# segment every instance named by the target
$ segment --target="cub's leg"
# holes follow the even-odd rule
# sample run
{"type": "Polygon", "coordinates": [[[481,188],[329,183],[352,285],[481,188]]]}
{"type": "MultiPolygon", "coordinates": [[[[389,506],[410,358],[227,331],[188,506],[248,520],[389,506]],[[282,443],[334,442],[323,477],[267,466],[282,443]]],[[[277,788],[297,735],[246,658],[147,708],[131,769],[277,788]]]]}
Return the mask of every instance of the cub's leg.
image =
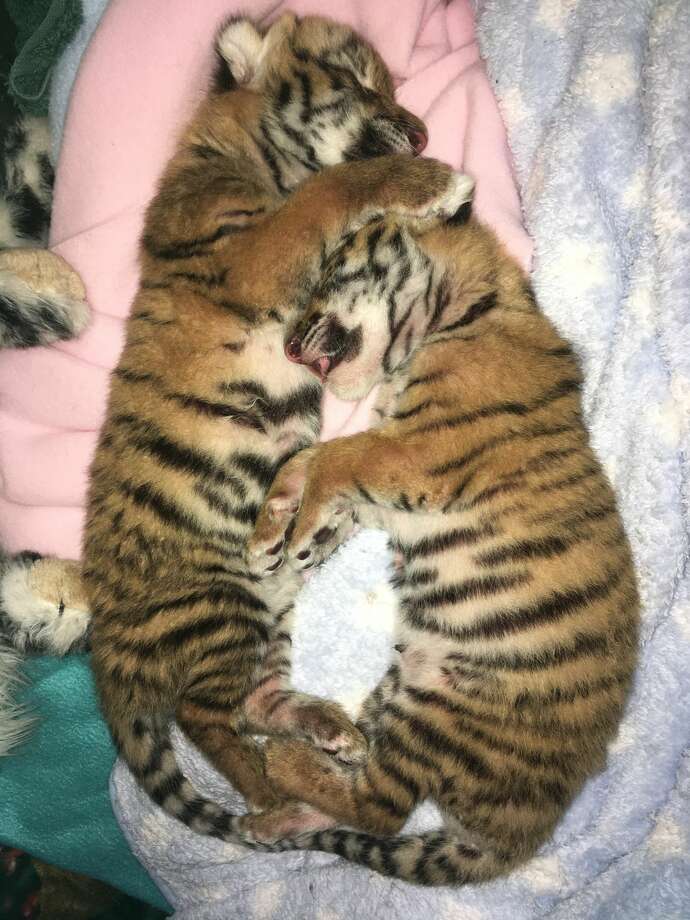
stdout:
{"type": "Polygon", "coordinates": [[[429,778],[424,775],[400,742],[400,738],[384,728],[379,736],[372,741],[366,761],[354,767],[346,767],[305,742],[273,740],[267,744],[266,767],[269,780],[287,797],[300,800],[343,824],[375,834],[392,835],[399,832],[416,803],[426,798],[430,790],[429,778]]]}
{"type": "Polygon", "coordinates": [[[264,811],[276,808],[284,801],[284,797],[274,788],[266,776],[264,754],[260,746],[248,735],[239,733],[232,725],[222,708],[214,711],[199,705],[199,699],[192,698],[183,700],[177,707],[176,720],[186,735],[205,755],[219,772],[229,780],[245,799],[251,811],[264,811]]]}
{"type": "Polygon", "coordinates": [[[350,520],[365,508],[370,511],[375,508],[434,512],[443,511],[451,493],[452,483],[447,477],[432,477],[420,468],[419,458],[429,448],[416,437],[396,437],[379,429],[323,443],[297,455],[285,464],[276,477],[257,520],[256,528],[248,544],[249,563],[253,570],[267,572],[267,551],[272,549],[271,565],[287,557],[297,570],[309,567],[324,556],[319,546],[322,535],[330,531],[336,532],[342,519],[350,520]]]}

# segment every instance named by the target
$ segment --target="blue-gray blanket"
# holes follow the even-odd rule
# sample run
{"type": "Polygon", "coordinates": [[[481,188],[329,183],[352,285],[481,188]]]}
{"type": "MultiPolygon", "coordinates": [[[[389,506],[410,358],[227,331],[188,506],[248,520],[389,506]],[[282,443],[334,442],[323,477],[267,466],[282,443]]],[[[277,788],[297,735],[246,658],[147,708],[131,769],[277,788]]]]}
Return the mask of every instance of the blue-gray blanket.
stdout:
{"type": "MultiPolygon", "coordinates": [[[[199,838],[160,816],[119,766],[112,781],[113,802],[131,844],[183,918],[247,917],[263,920],[338,920],[344,918],[471,920],[589,920],[593,918],[690,918],[690,581],[688,577],[688,423],[690,419],[690,67],[690,3],[686,0],[476,0],[480,44],[506,120],[529,231],[535,242],[534,282],[541,305],[582,354],[586,374],[585,407],[594,443],[616,487],[637,563],[644,606],[641,663],[630,705],[606,772],[590,782],[541,854],[508,878],[477,888],[428,890],[385,879],[321,853],[266,856],[199,838]]],[[[345,571],[337,559],[310,584],[301,602],[307,619],[316,592],[339,594],[351,608],[385,600],[371,595],[386,561],[382,542],[365,545],[359,564],[345,571]]],[[[188,750],[180,755],[203,790],[228,795],[188,750]]],[[[312,669],[311,690],[318,689],[319,651],[312,648],[309,660],[295,662],[297,672],[312,669]]],[[[339,669],[323,661],[323,691],[339,669]]],[[[379,639],[372,636],[366,646],[366,660],[379,639]]]]}

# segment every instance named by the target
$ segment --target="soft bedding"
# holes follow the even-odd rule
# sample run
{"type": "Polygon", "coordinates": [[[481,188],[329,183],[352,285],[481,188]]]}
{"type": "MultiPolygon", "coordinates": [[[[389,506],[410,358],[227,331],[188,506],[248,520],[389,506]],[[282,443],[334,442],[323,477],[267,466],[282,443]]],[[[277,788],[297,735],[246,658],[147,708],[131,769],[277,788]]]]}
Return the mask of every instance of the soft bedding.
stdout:
{"type": "MultiPolygon", "coordinates": [[[[211,61],[211,38],[218,22],[233,11],[250,9],[254,16],[273,15],[283,8],[329,14],[354,24],[382,49],[399,82],[399,100],[426,117],[431,129],[429,153],[461,165],[478,177],[477,208],[525,263],[531,247],[522,227],[502,124],[474,43],[471,8],[465,0],[446,6],[437,0],[411,0],[403,7],[393,2],[253,2],[208,0],[202,5],[176,0],[112,0],[82,62],[69,107],[58,170],[53,227],[53,246],[83,274],[95,320],[80,340],[49,350],[3,355],[0,364],[0,541],[11,549],[27,546],[71,557],[79,554],[87,469],[104,407],[108,373],[121,349],[124,322],[136,285],[136,247],[143,211],[178,130],[201,93],[211,61]]],[[[158,904],[163,902],[143,875],[137,874],[107,814],[104,798],[83,798],[84,781],[96,789],[114,756],[96,708],[86,660],[76,658],[71,663],[42,662],[28,669],[37,686],[26,697],[43,715],[36,743],[0,767],[0,837],[63,865],[89,873],[158,904]],[[70,749],[91,752],[82,764],[66,764],[60,752],[59,733],[68,734],[70,749]],[[39,816],[49,805],[64,822],[58,835],[39,816]],[[40,787],[32,780],[38,767],[43,772],[40,787]]],[[[340,611],[343,601],[360,627],[354,634],[343,619],[334,632],[357,641],[340,644],[306,620],[297,642],[297,671],[325,694],[338,689],[353,704],[376,678],[388,655],[391,606],[385,585],[386,551],[382,534],[364,534],[342,555],[341,569],[312,584],[340,611]],[[347,668],[360,658],[362,645],[373,649],[360,674],[347,668]],[[309,662],[322,662],[326,671],[309,676],[309,662]],[[340,688],[331,680],[340,671],[340,688]]],[[[226,861],[227,855],[191,849],[179,826],[158,825],[136,809],[124,822],[150,829],[150,855],[139,854],[147,867],[180,838],[179,858],[170,861],[170,878],[192,898],[204,899],[206,889],[194,872],[226,861]]],[[[367,409],[331,403],[326,412],[327,435],[364,425],[367,409]]],[[[52,116],[58,126],[74,56],[60,70],[52,116]]],[[[94,0],[85,6],[90,30],[104,3],[94,0]]],[[[215,879],[215,891],[224,897],[224,879],[215,879]]],[[[172,895],[162,874],[155,878],[172,895]]],[[[283,874],[285,860],[275,863],[283,874]]],[[[203,763],[191,767],[204,773],[203,763]]]]}

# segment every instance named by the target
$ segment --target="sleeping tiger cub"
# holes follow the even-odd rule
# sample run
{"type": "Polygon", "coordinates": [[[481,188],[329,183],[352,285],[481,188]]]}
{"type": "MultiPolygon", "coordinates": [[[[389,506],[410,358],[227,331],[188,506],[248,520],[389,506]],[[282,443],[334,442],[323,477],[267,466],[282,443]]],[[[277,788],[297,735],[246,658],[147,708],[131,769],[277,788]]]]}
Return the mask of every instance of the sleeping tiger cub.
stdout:
{"type": "MultiPolygon", "coordinates": [[[[611,488],[591,448],[582,415],[578,364],[571,350],[537,306],[523,272],[503,251],[491,232],[470,218],[468,205],[452,221],[421,235],[397,218],[378,219],[346,237],[329,260],[314,298],[286,344],[288,358],[312,368],[340,398],[360,398],[380,382],[378,429],[322,444],[297,455],[279,472],[250,543],[251,569],[261,574],[285,555],[299,570],[321,560],[324,544],[355,515],[361,523],[386,529],[399,564],[393,580],[400,602],[396,655],[388,673],[364,705],[359,726],[370,741],[367,759],[349,769],[303,741],[270,741],[267,752],[268,775],[279,789],[323,812],[319,830],[277,843],[274,848],[322,849],[395,877],[426,884],[458,884],[489,879],[524,861],[545,841],[586,779],[601,768],[624,707],[636,659],[638,600],[631,556],[611,488]],[[428,835],[393,837],[415,805],[431,796],[447,818],[446,829],[428,835]],[[287,551],[277,551],[288,523],[294,527],[287,551]],[[360,830],[324,830],[338,823],[360,830]]],[[[319,827],[318,814],[305,812],[305,820],[276,825],[264,841],[319,827]]]]}
{"type": "Polygon", "coordinates": [[[294,732],[346,757],[365,742],[339,706],[288,690],[291,604],[302,579],[288,571],[264,586],[246,567],[243,548],[277,467],[294,451],[313,442],[318,432],[320,388],[304,368],[281,361],[284,330],[308,295],[310,278],[317,277],[322,255],[350,223],[391,208],[407,215],[454,212],[460,200],[452,170],[434,161],[413,159],[426,140],[423,124],[393,102],[391,78],[378,55],[349,29],[322,20],[284,15],[263,35],[247,19],[232,20],[221,32],[217,44],[225,63],[217,84],[184,133],[146,215],[141,254],[141,285],[133,305],[124,349],[112,379],[107,414],[92,464],[84,545],[84,577],[92,618],[92,662],[102,707],[118,749],[142,787],[167,811],[198,832],[232,840],[252,825],[252,816],[234,817],[198,795],[177,766],[168,734],[171,717],[257,811],[281,802],[265,779],[262,753],[248,733],[294,732]],[[323,166],[388,151],[399,153],[331,168],[307,180],[287,201],[285,195],[323,166]]]}

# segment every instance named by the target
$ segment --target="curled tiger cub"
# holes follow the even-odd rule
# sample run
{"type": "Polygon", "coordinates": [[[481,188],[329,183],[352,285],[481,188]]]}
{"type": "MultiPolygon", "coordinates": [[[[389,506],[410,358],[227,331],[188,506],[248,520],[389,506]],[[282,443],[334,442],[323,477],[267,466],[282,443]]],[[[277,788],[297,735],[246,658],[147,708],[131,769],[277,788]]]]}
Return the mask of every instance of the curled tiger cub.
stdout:
{"type": "Polygon", "coordinates": [[[309,822],[276,824],[264,842],[283,836],[273,849],[316,849],[335,853],[388,875],[423,884],[461,884],[491,879],[528,859],[547,838],[586,779],[604,766],[607,746],[618,728],[635,665],[639,602],[630,551],[610,484],[591,448],[582,415],[579,366],[573,352],[537,306],[526,277],[489,231],[471,217],[469,203],[450,221],[422,233],[396,217],[377,219],[345,237],[328,262],[310,305],[286,341],[289,360],[308,367],[339,397],[358,399],[380,383],[375,430],[322,444],[296,455],[278,474],[249,545],[251,569],[259,575],[285,557],[299,570],[321,560],[334,532],[346,533],[351,519],[387,530],[398,561],[393,583],[400,603],[395,657],[384,679],[365,702],[358,725],[370,742],[365,761],[347,767],[303,741],[269,741],[268,776],[284,794],[310,804],[309,822]],[[420,836],[395,836],[416,804],[430,796],[445,815],[444,830],[420,836]],[[279,549],[288,524],[294,528],[286,548],[279,549]]]}
{"type": "Polygon", "coordinates": [[[282,361],[283,331],[307,296],[323,256],[349,225],[392,209],[411,216],[454,212],[460,199],[452,171],[436,161],[413,159],[426,140],[423,123],[394,103],[391,78],[377,54],[350,30],[321,19],[285,15],[263,33],[246,19],[230,21],[216,42],[223,61],[215,86],[184,133],[147,212],[141,248],[141,282],[127,326],[126,344],[112,378],[107,413],[91,469],[84,546],[84,580],[92,617],[92,663],[102,708],[118,750],[141,785],[162,808],[197,832],[234,840],[262,816],[232,816],[199,795],[177,767],[169,736],[170,717],[259,812],[282,802],[265,778],[263,755],[250,733],[292,732],[346,758],[364,746],[364,739],[339,706],[289,690],[290,619],[299,577],[285,569],[272,583],[261,584],[244,563],[245,544],[268,486],[281,463],[318,434],[320,387],[305,368],[282,361]],[[330,164],[389,152],[385,155],[336,167],[330,164]]]}

